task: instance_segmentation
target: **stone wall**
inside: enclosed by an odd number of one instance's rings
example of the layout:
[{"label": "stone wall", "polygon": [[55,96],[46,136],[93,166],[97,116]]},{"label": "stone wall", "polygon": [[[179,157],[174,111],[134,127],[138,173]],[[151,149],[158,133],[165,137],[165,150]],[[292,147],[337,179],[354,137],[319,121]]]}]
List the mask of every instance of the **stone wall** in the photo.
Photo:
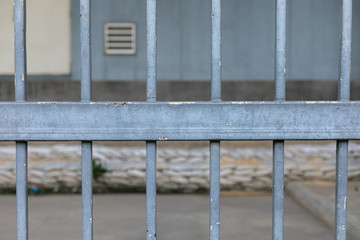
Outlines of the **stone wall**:
[{"label": "stone wall", "polygon": [[[81,166],[80,145],[57,144],[56,145],[44,146],[38,145],[29,147],[29,168],[28,173],[29,187],[50,192],[68,191],[77,192],[81,191]],[[191,192],[209,189],[209,150],[205,148],[190,149],[170,148],[159,148],[157,164],[157,183],[159,192]],[[145,148],[119,148],[94,144],[93,151],[93,158],[97,160],[106,171],[98,179],[94,180],[94,190],[98,192],[115,191],[144,191],[146,174],[145,161]],[[270,190],[272,185],[272,149],[266,148],[240,148],[236,149],[221,149],[221,190]],[[335,180],[335,144],[323,145],[286,145],[285,156],[285,181],[322,180],[331,181]],[[10,191],[15,189],[16,178],[15,173],[15,146],[0,146],[0,189]],[[360,145],[352,142],[349,148],[349,180],[360,179]]]}]

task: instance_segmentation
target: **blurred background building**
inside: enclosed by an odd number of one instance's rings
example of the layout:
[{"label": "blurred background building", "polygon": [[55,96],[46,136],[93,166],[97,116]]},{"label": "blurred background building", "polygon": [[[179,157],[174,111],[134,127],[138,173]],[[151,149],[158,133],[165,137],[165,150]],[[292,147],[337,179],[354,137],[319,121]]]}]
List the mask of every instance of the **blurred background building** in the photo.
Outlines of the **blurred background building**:
[{"label": "blurred background building", "polygon": [[[145,100],[146,58],[146,0],[92,0],[92,69],[94,85],[93,94],[94,100]],[[210,99],[211,59],[211,0],[159,0],[158,7],[158,100],[206,100]],[[28,69],[29,77],[28,92],[29,100],[78,100],[80,96],[80,80],[79,1],[73,0],[34,0],[27,3],[27,31]],[[275,31],[275,1],[261,0],[223,0],[222,7],[223,100],[273,100]],[[336,100],[340,38],[340,0],[288,0],[287,67],[287,96],[289,100]],[[13,100],[13,5],[12,1],[0,1],[0,28],[2,32],[0,39],[0,100]],[[360,31],[358,25],[360,21],[360,1],[354,1],[353,12],[352,99],[360,99],[360,85],[356,80],[360,79]]]}]

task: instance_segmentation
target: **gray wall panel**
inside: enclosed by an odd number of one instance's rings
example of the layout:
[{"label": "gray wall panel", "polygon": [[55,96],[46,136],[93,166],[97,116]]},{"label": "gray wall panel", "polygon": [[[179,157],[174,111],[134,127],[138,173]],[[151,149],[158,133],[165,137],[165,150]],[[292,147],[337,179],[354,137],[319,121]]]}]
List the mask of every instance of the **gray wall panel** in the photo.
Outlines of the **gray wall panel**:
[{"label": "gray wall panel", "polygon": [[[93,80],[146,80],[146,0],[93,0],[92,12],[93,76]],[[211,76],[210,72],[211,24],[211,0],[158,0],[158,80],[209,80]],[[222,0],[223,62],[223,80],[272,80],[274,75],[274,59],[275,1],[263,0]],[[340,41],[340,0],[288,0],[287,65],[287,79],[306,80],[337,79],[338,73],[338,60]],[[103,23],[112,21],[128,21],[137,23],[137,54],[133,56],[104,56],[102,47],[103,41]],[[354,1],[352,72],[352,79],[360,79],[360,33],[359,29],[360,17],[360,1]],[[73,48],[72,79],[79,79],[79,13],[79,4],[77,0],[72,0],[73,9],[72,13],[73,23]]]}]

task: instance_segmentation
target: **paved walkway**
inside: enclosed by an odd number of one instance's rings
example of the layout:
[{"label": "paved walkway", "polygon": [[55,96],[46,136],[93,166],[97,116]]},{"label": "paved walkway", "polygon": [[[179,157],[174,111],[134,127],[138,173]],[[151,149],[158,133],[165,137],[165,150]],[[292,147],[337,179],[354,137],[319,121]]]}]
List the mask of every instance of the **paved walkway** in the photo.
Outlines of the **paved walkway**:
[{"label": "paved walkway", "polygon": [[[334,228],[335,216],[335,183],[327,182],[301,182],[297,183],[291,183],[287,185],[287,190],[294,199],[303,206],[328,225],[329,227]],[[360,182],[348,182],[347,219],[347,240],[356,240],[360,239]]]},{"label": "paved walkway", "polygon": [[[96,240],[138,240],[145,239],[145,194],[108,194],[108,195],[94,195],[94,236]],[[29,197],[29,239],[44,240],[81,239],[81,195],[46,195]],[[225,195],[221,197],[221,239],[231,240],[239,239],[260,240],[271,239],[272,201],[270,193],[247,195],[249,194]],[[195,240],[208,239],[208,213],[209,203],[207,195],[189,195],[179,194],[177,195],[158,195],[158,235],[160,239],[169,240]],[[295,240],[312,239],[320,240],[333,239],[333,234],[329,227],[294,202],[291,198],[285,196],[285,239]],[[15,195],[0,195],[0,240],[11,240],[16,239],[16,206]]]}]

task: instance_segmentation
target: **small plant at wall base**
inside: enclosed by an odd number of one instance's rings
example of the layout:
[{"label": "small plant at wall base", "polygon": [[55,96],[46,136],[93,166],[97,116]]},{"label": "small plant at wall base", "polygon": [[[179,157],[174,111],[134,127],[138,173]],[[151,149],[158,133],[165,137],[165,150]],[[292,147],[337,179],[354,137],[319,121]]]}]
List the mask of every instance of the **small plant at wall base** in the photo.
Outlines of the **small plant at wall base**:
[{"label": "small plant at wall base", "polygon": [[93,179],[96,180],[104,174],[107,170],[104,168],[99,159],[95,158],[96,159],[92,159],[93,173]]}]

